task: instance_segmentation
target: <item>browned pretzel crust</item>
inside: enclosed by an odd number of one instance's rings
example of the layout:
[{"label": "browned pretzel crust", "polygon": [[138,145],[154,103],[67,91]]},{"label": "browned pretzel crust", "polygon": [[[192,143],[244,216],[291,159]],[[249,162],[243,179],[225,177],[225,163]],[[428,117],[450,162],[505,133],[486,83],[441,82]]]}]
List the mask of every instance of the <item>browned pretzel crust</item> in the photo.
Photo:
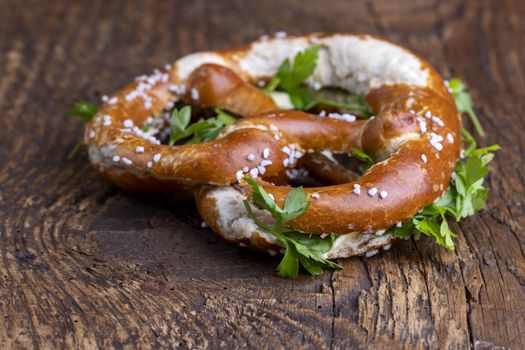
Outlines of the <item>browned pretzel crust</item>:
[{"label": "browned pretzel crust", "polygon": [[[360,178],[353,182],[341,185],[305,189],[308,194],[316,193],[319,198],[312,200],[309,210],[290,225],[296,229],[310,233],[321,233],[330,232],[341,234],[355,231],[362,232],[371,232],[384,229],[413,217],[417,211],[431,203],[448,188],[450,176],[458,159],[460,144],[460,125],[453,98],[444,98],[429,89],[410,89],[405,86],[385,86],[371,92],[368,97],[378,116],[369,123],[375,125],[364,129],[361,140],[361,147],[367,152],[380,156],[388,145],[389,140],[412,132],[406,130],[408,125],[416,125],[410,115],[400,114],[408,93],[415,99],[415,107],[424,106],[440,116],[440,126],[435,125],[430,117],[429,128],[438,130],[444,135],[452,135],[443,139],[445,146],[439,151],[430,141],[429,137],[421,137],[405,140],[389,158],[373,166]],[[265,184],[265,189],[274,196],[279,205],[283,204],[289,188]],[[353,191],[357,185],[360,190],[358,194]]]},{"label": "browned pretzel crust", "polygon": [[[219,52],[205,52],[185,56],[163,72],[157,71],[150,77],[139,77],[138,81],[110,96],[94,120],[86,127],[85,140],[89,147],[90,158],[95,167],[102,175],[124,188],[143,191],[166,190],[195,190],[198,207],[205,221],[217,232],[227,239],[239,243],[248,243],[257,248],[276,247],[271,237],[255,229],[240,205],[245,193],[238,187],[215,187],[235,184],[244,176],[268,179],[282,179],[283,174],[294,167],[303,155],[322,151],[351,152],[352,148],[360,148],[382,162],[374,165],[358,179],[339,169],[337,176],[323,176],[336,185],[306,189],[312,206],[290,225],[306,233],[336,233],[360,243],[351,247],[341,244],[328,253],[329,257],[348,256],[390,244],[392,237],[374,238],[370,235],[407,219],[439,197],[446,189],[460,150],[460,120],[453,100],[439,75],[424,60],[396,45],[369,36],[344,34],[264,39],[241,49]],[[272,99],[252,85],[273,75],[281,61],[315,43],[321,46],[317,69],[307,83],[312,86],[334,86],[364,94],[375,117],[368,120],[343,120],[295,111],[278,111]],[[163,114],[179,99],[203,107],[223,108],[246,117],[224,129],[217,140],[198,144],[173,146],[161,145],[156,136],[167,129],[167,119]],[[281,206],[290,188],[263,182],[266,189]],[[156,125],[156,134],[140,130],[144,124],[150,122]],[[307,166],[311,167],[314,156],[308,156]],[[240,224],[232,225],[231,216]]]}]

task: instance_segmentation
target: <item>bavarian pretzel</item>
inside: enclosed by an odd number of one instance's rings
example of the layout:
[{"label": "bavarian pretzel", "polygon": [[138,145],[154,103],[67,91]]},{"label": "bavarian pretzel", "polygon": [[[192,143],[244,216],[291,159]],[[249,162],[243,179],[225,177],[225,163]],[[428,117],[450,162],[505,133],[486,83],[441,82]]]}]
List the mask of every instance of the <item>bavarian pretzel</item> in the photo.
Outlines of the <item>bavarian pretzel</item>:
[{"label": "bavarian pretzel", "polygon": [[[373,235],[397,223],[412,218],[416,212],[432,202],[446,190],[453,169],[459,157],[460,141],[460,119],[453,100],[439,75],[422,59],[402,48],[383,40],[364,35],[334,34],[264,39],[237,50],[198,53],[185,56],[161,72],[139,78],[136,82],[109,97],[94,120],[87,125],[85,135],[91,161],[97,171],[118,185],[131,190],[189,190],[194,191],[199,211],[210,227],[228,240],[267,250],[279,249],[273,237],[256,226],[242,207],[242,199],[249,193],[241,181],[241,187],[236,185],[242,175],[270,179],[292,169],[303,155],[326,150],[351,153],[352,148],[360,148],[381,162],[375,164],[357,180],[347,174],[328,180],[336,185],[306,189],[311,205],[305,213],[289,224],[303,232],[312,234],[335,233],[341,235],[327,255],[331,258],[349,256],[387,246],[393,241],[393,237]],[[307,81],[308,85],[338,87],[364,95],[375,117],[367,120],[342,120],[299,112],[278,110],[272,100],[252,85],[274,75],[280,63],[313,44],[321,47],[316,71]],[[168,128],[166,113],[178,99],[200,106],[224,108],[245,117],[225,128],[217,140],[193,145],[167,146],[154,137]],[[262,182],[266,189],[281,206],[290,188]],[[145,123],[153,126],[148,133],[140,129]],[[268,217],[268,213],[256,210],[257,216]]]}]

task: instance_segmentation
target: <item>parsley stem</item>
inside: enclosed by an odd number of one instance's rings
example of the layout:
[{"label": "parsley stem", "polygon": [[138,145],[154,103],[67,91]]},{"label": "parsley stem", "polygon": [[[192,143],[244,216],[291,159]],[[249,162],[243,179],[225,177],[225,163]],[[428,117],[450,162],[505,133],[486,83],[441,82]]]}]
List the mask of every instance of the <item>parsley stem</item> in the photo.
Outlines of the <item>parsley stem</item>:
[{"label": "parsley stem", "polygon": [[486,136],[483,128],[480,122],[472,108],[468,108],[467,111],[467,113],[469,116],[477,133],[482,137]]},{"label": "parsley stem", "polygon": [[67,159],[70,160],[74,158],[82,146],[84,144],[82,139],[81,139],[77,141],[77,142],[74,146],[70,151],[67,156]]},{"label": "parsley stem", "polygon": [[266,92],[270,92],[275,90],[277,88],[281,81],[277,76],[274,76],[270,81],[265,87],[264,89]]}]

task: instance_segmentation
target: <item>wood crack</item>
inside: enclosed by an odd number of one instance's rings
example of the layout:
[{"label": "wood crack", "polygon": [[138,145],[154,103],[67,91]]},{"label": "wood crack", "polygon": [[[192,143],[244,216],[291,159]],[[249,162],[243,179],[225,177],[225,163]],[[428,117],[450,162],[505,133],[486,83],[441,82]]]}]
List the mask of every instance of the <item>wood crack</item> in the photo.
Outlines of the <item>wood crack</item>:
[{"label": "wood crack", "polygon": [[331,328],[331,332],[330,345],[329,347],[331,350],[334,349],[335,336],[335,332],[336,310],[336,298],[334,284],[334,274],[337,272],[333,269],[330,273],[330,285],[332,300],[332,313]]}]

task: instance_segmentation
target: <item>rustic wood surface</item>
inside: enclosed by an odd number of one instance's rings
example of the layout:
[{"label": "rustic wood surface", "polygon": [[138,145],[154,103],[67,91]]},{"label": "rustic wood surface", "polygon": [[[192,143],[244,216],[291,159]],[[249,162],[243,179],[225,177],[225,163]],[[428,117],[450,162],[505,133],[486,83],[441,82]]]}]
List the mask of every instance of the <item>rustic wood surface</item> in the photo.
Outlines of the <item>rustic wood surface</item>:
[{"label": "rustic wood surface", "polygon": [[[212,348],[400,348],[525,349],[525,218],[524,214],[525,86],[525,2],[521,0],[313,1],[298,0],[244,1],[92,1],[0,0],[0,340],[1,348]],[[498,142],[503,148],[494,162],[487,210],[453,227],[459,234],[456,252],[448,252],[425,239],[405,242],[370,259],[356,258],[338,261],[345,269],[314,278],[302,274],[297,280],[279,280],[273,271],[279,259],[228,245],[203,228],[192,201],[180,196],[140,196],[128,194],[103,181],[91,168],[84,150],[72,161],[65,157],[82,133],[82,122],[63,116],[74,99],[98,101],[101,94],[114,91],[142,73],[146,73],[191,51],[235,47],[278,29],[294,33],[353,31],[379,34],[407,46],[429,59],[444,76],[460,76],[467,82],[488,135],[483,144]]]}]

